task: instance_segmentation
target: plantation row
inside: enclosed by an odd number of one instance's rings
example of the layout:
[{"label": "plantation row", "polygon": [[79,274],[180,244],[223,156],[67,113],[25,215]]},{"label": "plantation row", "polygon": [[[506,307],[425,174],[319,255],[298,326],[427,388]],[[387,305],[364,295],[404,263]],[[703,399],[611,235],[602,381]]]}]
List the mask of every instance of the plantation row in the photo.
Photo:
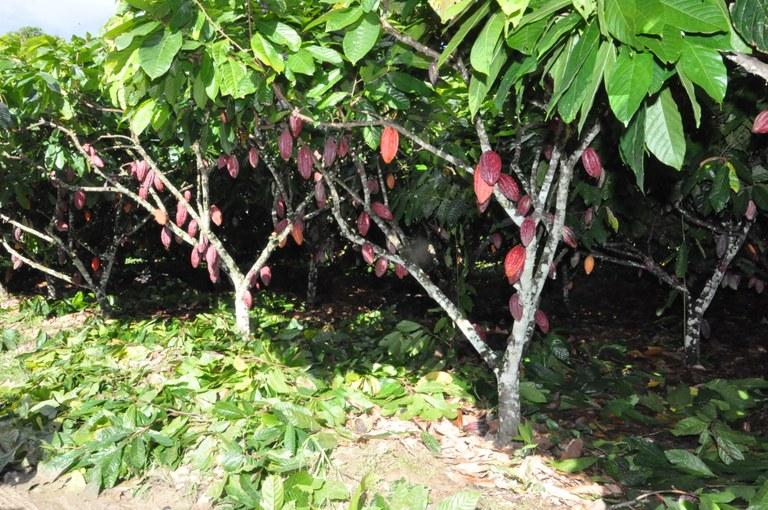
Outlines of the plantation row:
[{"label": "plantation row", "polygon": [[[547,333],[552,325],[540,304],[543,292],[567,292],[573,271],[593,272],[596,264],[630,266],[652,276],[671,293],[659,307],[684,306],[686,325],[680,342],[689,365],[700,363],[700,335],[708,336],[707,310],[721,286],[763,292],[768,275],[763,217],[768,208],[766,65],[761,52],[768,51],[765,16],[760,0],[678,0],[652,3],[584,0],[419,2],[346,1],[330,7],[318,2],[231,3],[212,0],[125,0],[98,38],[63,40],[13,33],[0,37],[0,217],[3,223],[3,246],[14,270],[24,265],[94,295],[105,315],[119,289],[112,283],[130,257],[156,261],[164,256],[195,269],[231,291],[238,334],[250,338],[253,294],[271,283],[272,265],[289,242],[301,248],[291,253],[307,263],[312,298],[319,264],[345,270],[342,254],[354,250],[377,277],[413,278],[468,341],[496,378],[499,398],[499,442],[509,442],[520,425],[520,362],[536,330]],[[502,351],[493,348],[473,319],[473,307],[492,299],[508,306],[509,337]],[[486,289],[477,273],[489,265],[508,289],[503,295]]]}]

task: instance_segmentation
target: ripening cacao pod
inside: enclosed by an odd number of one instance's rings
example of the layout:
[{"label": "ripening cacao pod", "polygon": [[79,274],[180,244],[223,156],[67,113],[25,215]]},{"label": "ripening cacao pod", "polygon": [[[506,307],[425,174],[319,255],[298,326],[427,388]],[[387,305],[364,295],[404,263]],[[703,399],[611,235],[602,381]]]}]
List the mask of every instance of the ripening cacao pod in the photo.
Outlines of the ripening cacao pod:
[{"label": "ripening cacao pod", "polygon": [[314,194],[317,206],[320,210],[326,206],[327,198],[327,192],[324,183],[321,181],[316,181],[314,187]]},{"label": "ripening cacao pod", "polygon": [[530,212],[531,208],[531,199],[529,195],[524,195],[518,201],[516,210],[518,214],[522,216],[526,216]]},{"label": "ripening cacao pod", "polygon": [[94,154],[90,156],[90,161],[93,166],[99,169],[103,169],[105,165],[102,159],[98,155]]},{"label": "ripening cacao pod", "polygon": [[81,190],[76,190],[73,195],[73,201],[74,205],[77,210],[82,210],[86,203],[86,196],[85,192]]},{"label": "ripening cacao pod", "polygon": [[499,179],[501,172],[502,162],[499,154],[494,151],[486,151],[481,156],[478,167],[480,171],[480,174],[485,183],[491,186],[495,185]]},{"label": "ripening cacao pod", "polygon": [[172,238],[172,233],[170,229],[165,225],[161,230],[161,242],[165,249],[168,250],[171,244]]},{"label": "ripening cacao pod", "polygon": [[245,304],[246,308],[250,309],[252,306],[253,302],[252,295],[250,291],[246,289],[243,293],[242,296],[243,303]]},{"label": "ripening cacao pod", "polygon": [[153,210],[153,215],[154,219],[159,225],[164,226],[168,221],[168,217],[166,212],[158,208]]},{"label": "ripening cacao pod", "polygon": [[293,150],[293,138],[288,130],[289,129],[284,129],[279,137],[278,146],[281,158],[285,161],[288,161],[291,157]]},{"label": "ripening cacao pod", "polygon": [[399,264],[395,264],[395,275],[400,279],[406,278],[404,277],[408,275],[408,273],[407,269],[403,266]]},{"label": "ripening cacao pod", "polygon": [[269,286],[271,281],[272,276],[272,272],[270,267],[268,266],[263,266],[259,271],[259,277],[264,284],[265,286]]},{"label": "ripening cacao pod", "polygon": [[489,201],[493,192],[493,186],[487,184],[480,175],[479,166],[474,170],[473,180],[474,190],[476,197],[476,201],[479,205]]},{"label": "ripening cacao pod", "polygon": [[153,184],[155,188],[158,192],[163,192],[165,188],[162,180],[159,174],[155,173],[153,173]]},{"label": "ripening cacao pod", "polygon": [[136,162],[136,179],[140,182],[145,182],[147,175],[149,171],[149,163],[145,160],[141,160]]},{"label": "ripening cacao pod", "polygon": [[16,255],[12,255],[11,257],[12,265],[13,270],[17,270],[23,265],[23,261],[17,256]]},{"label": "ripening cacao pod", "polygon": [[520,245],[516,245],[508,251],[504,261],[504,270],[510,284],[513,284],[517,282],[522,274],[524,267],[526,256],[526,250],[524,246]]},{"label": "ripening cacao pod", "polygon": [[752,243],[747,243],[746,246],[746,250],[752,259],[757,260],[759,256],[759,253],[757,247]]},{"label": "ripening cacao pod", "polygon": [[562,238],[565,244],[574,249],[578,248],[577,247],[577,241],[576,236],[572,229],[568,225],[564,225],[562,229]]},{"label": "ripening cacao pod", "polygon": [[218,263],[216,265],[212,266],[208,266],[208,272],[210,281],[215,284],[218,280],[219,279],[220,271]]},{"label": "ripening cacao pod", "polygon": [[277,200],[275,204],[275,212],[278,218],[284,218],[286,211],[286,207],[285,202],[282,196],[283,195],[280,195]]},{"label": "ripening cacao pod", "polygon": [[547,315],[541,310],[536,310],[534,317],[535,323],[544,334],[548,333],[550,329],[549,321]]},{"label": "ripening cacao pod", "polygon": [[227,165],[229,160],[229,156],[225,154],[221,154],[218,158],[217,163],[217,168],[221,170],[222,169],[224,169]]},{"label": "ripening cacao pod", "polygon": [[22,231],[20,227],[15,227],[13,231],[15,241],[19,242],[20,240],[21,242],[23,232]]},{"label": "ripening cacao pod", "polygon": [[339,158],[345,158],[349,152],[349,136],[344,134],[339,141],[337,152]]},{"label": "ripening cacao pod", "polygon": [[393,174],[389,173],[386,177],[385,181],[386,187],[390,190],[394,189],[396,182],[396,180]]},{"label": "ripening cacao pod", "polygon": [[527,217],[522,223],[520,227],[520,238],[523,245],[527,247],[534,238],[536,234],[536,223],[533,218]]},{"label": "ripening cacao pod", "polygon": [[57,231],[61,232],[65,232],[69,230],[68,224],[63,220],[59,219],[60,220],[56,220],[54,225]]},{"label": "ripening cacao pod", "polygon": [[95,149],[92,145],[88,143],[84,143],[82,146],[83,151],[88,155],[90,156],[94,154],[95,154]]},{"label": "ripening cacao pod", "polygon": [[331,167],[335,161],[337,156],[338,143],[334,137],[328,137],[325,142],[323,154],[323,166],[327,168]]},{"label": "ripening cacao pod", "polygon": [[496,249],[494,250],[499,250],[501,247],[503,241],[503,237],[502,236],[499,232],[494,232],[490,237],[491,246],[492,246]]},{"label": "ripening cacao pod", "polygon": [[231,178],[235,179],[238,176],[240,168],[239,161],[235,155],[229,155],[227,162],[227,170]]},{"label": "ripening cacao pod", "polygon": [[376,260],[374,268],[375,275],[378,277],[382,277],[387,272],[388,266],[388,261],[383,257],[381,257]]},{"label": "ripening cacao pod", "polygon": [[93,272],[97,272],[100,268],[101,266],[101,262],[99,257],[93,257],[91,261],[90,266]]},{"label": "ripening cacao pod", "polygon": [[587,255],[589,256],[585,257],[583,265],[585,273],[589,275],[593,272],[595,265],[595,260],[593,256],[591,255]]},{"label": "ripening cacao pod", "polygon": [[508,303],[508,307],[511,315],[515,321],[521,321],[523,314],[523,308],[520,299],[519,293],[514,293],[510,298]]},{"label": "ripening cacao pod", "polygon": [[593,148],[589,147],[582,152],[581,161],[588,175],[595,179],[600,179],[603,169],[599,155]]},{"label": "ripening cacao pod", "polygon": [[361,250],[362,256],[364,260],[368,265],[373,264],[375,257],[373,246],[369,243],[364,243]]},{"label": "ripening cacao pod", "polygon": [[357,219],[357,225],[358,231],[361,236],[365,237],[369,231],[370,225],[370,217],[367,212],[364,211],[360,213]]},{"label": "ripening cacao pod", "polygon": [[206,262],[209,268],[217,265],[218,261],[218,253],[216,249],[213,245],[209,245],[206,250],[205,255]]},{"label": "ripening cacao pod", "polygon": [[521,196],[520,188],[518,184],[512,176],[505,174],[500,174],[497,182],[500,192],[509,200],[515,202],[519,200]]},{"label": "ripening cacao pod", "polygon": [[300,135],[303,128],[304,122],[300,117],[293,113],[289,118],[289,124],[290,130],[294,138],[298,138]]},{"label": "ripening cacao pod", "polygon": [[179,227],[183,228],[188,218],[188,211],[186,207],[182,202],[178,202],[176,208],[176,215],[175,217],[176,223]]},{"label": "ripening cacao pod", "polygon": [[287,219],[284,219],[280,221],[275,225],[275,233],[278,235],[282,234],[288,226],[288,222],[289,223]]},{"label": "ripening cacao pod", "polygon": [[395,218],[392,213],[388,207],[384,204],[380,202],[373,202],[371,205],[371,209],[373,213],[380,218],[386,221],[391,221]]},{"label": "ripening cacao pod", "polygon": [[308,146],[302,145],[298,151],[297,162],[298,170],[302,178],[306,180],[310,179],[311,175],[312,175],[313,161],[311,150]]},{"label": "ripening cacao pod", "polygon": [[380,189],[378,181],[374,179],[368,179],[366,184],[369,192],[371,194],[375,194],[379,193]]},{"label": "ripening cacao pod", "polygon": [[196,246],[196,248],[201,255],[205,253],[206,253],[209,243],[207,237],[203,236],[202,235]]},{"label": "ripening cacao pod", "polygon": [[249,150],[248,155],[248,159],[249,163],[252,168],[256,168],[258,166],[259,160],[259,152],[257,148],[253,147],[252,146]]},{"label": "ripening cacao pod", "polygon": [[380,142],[380,150],[383,161],[388,164],[393,161],[397,153],[399,145],[399,134],[397,130],[388,126],[383,129]]},{"label": "ripening cacao pod", "polygon": [[217,205],[214,204],[210,206],[210,213],[211,221],[217,226],[221,226],[223,223],[223,215]]},{"label": "ripening cacao pod", "polygon": [[764,110],[755,117],[752,128],[752,132],[758,134],[764,134],[768,133],[768,110]]},{"label": "ripening cacao pod", "polygon": [[83,216],[85,221],[87,222],[91,222],[93,217],[92,211],[91,211],[88,209],[87,209],[83,211]]},{"label": "ripening cacao pod", "polygon": [[200,253],[197,249],[196,247],[193,247],[191,251],[190,258],[190,262],[192,267],[196,269],[199,265],[200,261]]},{"label": "ripening cacao pod", "polygon": [[291,236],[296,244],[296,245],[301,246],[304,240],[304,224],[303,220],[299,218],[294,221],[291,231]]},{"label": "ripening cacao pod", "polygon": [[749,199],[748,204],[745,212],[745,216],[747,220],[751,221],[755,219],[757,211],[757,207],[754,201]]},{"label": "ripening cacao pod", "polygon": [[192,219],[189,223],[187,227],[187,232],[190,237],[194,238],[197,236],[198,232],[198,224],[196,220]]}]

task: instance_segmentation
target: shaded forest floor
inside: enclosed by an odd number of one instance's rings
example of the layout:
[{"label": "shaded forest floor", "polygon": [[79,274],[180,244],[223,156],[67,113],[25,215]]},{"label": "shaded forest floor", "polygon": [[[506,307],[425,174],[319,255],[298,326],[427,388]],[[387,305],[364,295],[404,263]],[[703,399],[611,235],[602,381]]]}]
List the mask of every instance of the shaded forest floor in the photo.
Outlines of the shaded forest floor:
[{"label": "shaded forest floor", "polygon": [[[39,298],[5,304],[1,324],[4,346],[0,392],[0,444],[5,462],[5,482],[0,493],[0,508],[207,508],[215,501],[227,508],[247,507],[255,491],[243,478],[280,473],[288,495],[298,473],[312,477],[312,503],[346,509],[360,489],[369,508],[418,508],[454,496],[462,489],[476,491],[478,508],[619,508],[662,507],[739,508],[768,504],[768,442],[766,298],[751,293],[722,290],[708,315],[713,335],[703,343],[703,370],[686,370],[679,355],[682,320],[679,301],[658,317],[656,312],[667,298],[653,282],[626,272],[597,272],[590,277],[576,276],[568,308],[554,288],[545,304],[555,331],[534,341],[526,355],[523,396],[526,418],[513,449],[494,448],[494,384],[468,347],[447,337],[430,302],[406,281],[320,274],[321,303],[314,309],[272,293],[262,294],[253,316],[260,344],[270,352],[269,362],[246,370],[240,360],[266,356],[236,342],[220,340],[228,320],[226,308],[205,292],[189,290],[170,279],[130,290],[122,318],[104,324],[75,298],[49,304]],[[146,439],[144,462],[126,460],[135,443],[125,443],[114,479],[105,478],[96,442],[108,424],[77,410],[95,396],[83,389],[98,383],[100,405],[125,400],[133,391],[94,374],[100,366],[108,373],[133,373],[134,400],[162,374],[166,382],[192,372],[235,408],[201,405],[198,389],[167,396],[150,393],[152,406],[166,413],[144,427],[149,431],[169,432],[167,444]],[[238,465],[235,470],[223,460],[226,432],[211,434],[217,447],[200,454],[210,426],[260,433],[268,420],[246,404],[255,396],[242,386],[243,371],[263,384],[262,394],[309,409],[312,421],[291,417],[278,425],[281,441],[255,444],[242,440],[248,460],[279,449],[299,467]],[[510,324],[502,297],[508,290],[489,282],[473,316],[489,333],[489,341],[501,347]],[[28,481],[38,460],[86,446],[91,452],[53,478],[47,470]],[[325,431],[334,432],[333,447],[316,449],[305,459],[297,446]],[[183,360],[216,354],[232,369],[208,373],[208,364],[189,368]],[[303,291],[301,275],[274,281],[274,290],[299,297]],[[177,431],[172,424],[186,414],[206,422],[201,428],[188,419]],[[302,393],[303,374],[312,376],[314,390]],[[262,425],[255,427],[237,413],[260,416]],[[285,372],[283,384],[270,379],[276,366]],[[124,421],[131,406],[109,411]],[[52,375],[63,369],[79,375],[70,379]],[[53,412],[46,409],[53,395],[61,401]],[[321,409],[336,390],[332,411]],[[12,432],[22,426],[30,428],[26,436]],[[77,394],[76,405],[60,396]],[[53,438],[54,449],[40,449]]]}]

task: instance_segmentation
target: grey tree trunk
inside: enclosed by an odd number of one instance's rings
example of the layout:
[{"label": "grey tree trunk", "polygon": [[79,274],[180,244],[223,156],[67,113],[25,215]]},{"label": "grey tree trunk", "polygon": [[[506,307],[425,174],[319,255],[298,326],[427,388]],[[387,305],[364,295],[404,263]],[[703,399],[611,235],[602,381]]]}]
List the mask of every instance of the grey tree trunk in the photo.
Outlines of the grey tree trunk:
[{"label": "grey tree trunk", "polygon": [[245,292],[248,291],[248,286],[247,281],[240,281],[235,287],[235,323],[237,332],[245,339],[249,339],[251,334],[249,310],[244,299]]}]

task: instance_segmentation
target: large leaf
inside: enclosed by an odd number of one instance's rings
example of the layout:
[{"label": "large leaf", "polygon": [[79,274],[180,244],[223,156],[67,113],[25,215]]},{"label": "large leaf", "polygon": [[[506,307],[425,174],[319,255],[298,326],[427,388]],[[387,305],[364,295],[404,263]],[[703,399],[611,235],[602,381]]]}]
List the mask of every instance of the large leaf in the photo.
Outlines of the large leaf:
[{"label": "large leaf", "polygon": [[500,47],[490,67],[488,75],[484,76],[478,73],[473,73],[470,80],[469,91],[469,106],[471,117],[474,117],[492,86],[507,59],[507,55],[505,49]]},{"label": "large leaf", "polygon": [[234,59],[230,59],[221,65],[218,71],[220,78],[220,91],[223,96],[231,96],[235,98],[242,98],[255,92],[257,87],[252,79],[253,73],[248,70],[242,63]]},{"label": "large leaf", "polygon": [[445,47],[443,51],[438,59],[437,64],[438,68],[447,60],[463,41],[466,36],[475,26],[481,20],[490,12],[490,2],[485,2],[482,6],[475,11],[472,15],[465,20]]},{"label": "large leaf", "polygon": [[154,99],[151,98],[146,100],[135,110],[130,114],[129,124],[132,131],[139,135],[148,127],[152,119],[154,108],[156,103]]},{"label": "large leaf", "polygon": [[326,31],[336,31],[351,25],[356,22],[362,17],[363,13],[362,9],[358,6],[344,9],[334,10],[328,16],[326,23]]},{"label": "large leaf", "polygon": [[712,2],[707,2],[700,0],[659,0],[664,9],[664,22],[685,32],[702,33],[727,32],[730,28],[729,21],[722,11]]},{"label": "large leaf", "polygon": [[736,0],[732,10],[732,17],[734,25],[741,36],[745,39],[747,43],[753,45],[760,50],[764,52],[768,52],[768,0]]},{"label": "large leaf", "polygon": [[683,471],[697,476],[708,477],[713,477],[715,476],[706,464],[698,457],[692,453],[681,449],[674,449],[670,450],[666,450],[665,455],[669,461],[679,469]]},{"label": "large leaf", "polygon": [[676,69],[688,79],[706,91],[709,96],[720,104],[724,99],[727,86],[727,69],[718,51],[689,43],[684,41],[681,55]]},{"label": "large leaf", "polygon": [[285,64],[281,55],[267,39],[259,32],[255,32],[251,39],[251,47],[254,53],[259,60],[266,65],[271,67],[278,72],[283,72]]},{"label": "large leaf", "polygon": [[479,493],[472,491],[463,491],[441,501],[436,505],[435,510],[475,510],[480,497]]},{"label": "large leaf", "polygon": [[602,22],[613,37],[621,41],[630,44],[634,42],[635,36],[638,32],[637,25],[637,21],[640,19],[644,0],[604,0],[604,6],[602,10]]},{"label": "large leaf", "polygon": [[271,475],[264,480],[261,487],[261,494],[260,507],[264,510],[280,510],[283,508],[284,498],[284,487],[282,479],[275,475]]},{"label": "large leaf", "polygon": [[616,56],[615,47],[611,41],[604,41],[599,49],[593,69],[585,88],[585,98],[581,106],[580,117],[578,125],[578,131],[582,130],[594,103],[594,100],[599,89],[604,80],[604,74],[606,69],[611,67],[615,64]]},{"label": "large leaf", "polygon": [[445,23],[462,13],[464,9],[468,7],[475,0],[428,0],[429,5],[431,6],[440,17],[442,22]]},{"label": "large leaf", "polygon": [[529,0],[497,0],[508,20],[513,26],[517,26],[525,11],[529,4]]},{"label": "large leaf", "polygon": [[696,128],[700,127],[701,115],[701,108],[696,97],[695,90],[692,82],[682,73],[678,71],[678,77],[688,97],[692,107]]},{"label": "large leaf", "polygon": [[138,51],[139,64],[146,74],[152,79],[158,78],[167,72],[170,68],[176,55],[181,48],[183,43],[183,38],[180,31],[166,31],[157,33],[146,40],[144,42]]},{"label": "large leaf", "polygon": [[617,118],[626,125],[632,118],[647,94],[653,78],[653,56],[649,53],[637,53],[626,47],[622,47],[615,64],[606,71],[605,84],[610,106]]},{"label": "large leaf", "polygon": [[620,142],[620,154],[623,160],[631,169],[635,175],[637,185],[642,192],[644,189],[644,171],[645,149],[645,108],[641,108],[630,123],[627,129],[622,136]]},{"label": "large leaf", "polygon": [[505,23],[505,18],[502,12],[496,12],[487,23],[476,39],[472,47],[470,55],[470,62],[473,68],[478,72],[487,75],[496,53],[496,49],[500,40]]},{"label": "large leaf", "polygon": [[647,148],[661,162],[679,170],[682,166],[685,154],[686,148],[681,117],[671,93],[668,88],[665,88],[654,103],[647,108],[645,123],[645,139]]},{"label": "large leaf", "polygon": [[[553,93],[553,97],[550,103],[550,110],[557,104],[563,94],[568,91],[574,82],[578,73],[588,60],[595,58],[599,43],[599,32],[598,23],[595,21],[587,27],[568,55],[562,73],[559,78],[555,80],[555,87]],[[580,105],[580,101],[576,101],[579,105],[575,108],[571,108],[575,117],[575,112]],[[589,77],[582,75],[583,82]],[[577,93],[583,95],[583,89]],[[567,45],[566,52],[571,45]],[[587,70],[590,74],[592,69]]]},{"label": "large leaf", "polygon": [[284,23],[277,21],[262,21],[255,24],[256,29],[276,44],[287,47],[293,52],[297,51],[301,46],[302,39],[295,29]]},{"label": "large leaf", "polygon": [[354,64],[363,58],[374,46],[379,36],[381,28],[379,19],[374,13],[368,13],[362,18],[354,28],[346,33],[343,40],[343,48],[345,56]]}]

